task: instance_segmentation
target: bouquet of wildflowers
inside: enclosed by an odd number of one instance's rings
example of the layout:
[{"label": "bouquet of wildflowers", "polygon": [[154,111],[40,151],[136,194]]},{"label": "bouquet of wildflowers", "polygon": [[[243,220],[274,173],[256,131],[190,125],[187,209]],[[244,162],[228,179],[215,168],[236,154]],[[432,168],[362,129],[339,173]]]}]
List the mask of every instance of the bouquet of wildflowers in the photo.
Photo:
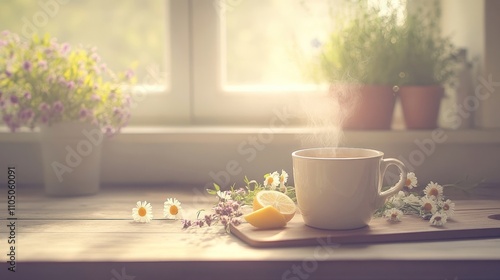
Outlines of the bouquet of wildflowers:
[{"label": "bouquet of wildflowers", "polygon": [[124,84],[134,82],[133,72],[129,70],[123,73],[115,74],[102,62],[95,48],[73,47],[66,43],[61,44],[47,35],[42,38],[35,36],[30,41],[22,41],[18,35],[5,30],[0,35],[0,110],[3,120],[10,130],[15,131],[21,127],[28,127],[32,129],[40,125],[51,125],[58,122],[67,121],[79,121],[91,123],[99,127],[107,134],[112,134],[119,131],[121,127],[126,125],[130,116],[130,97],[123,89]]},{"label": "bouquet of wildflowers", "polygon": [[376,215],[383,216],[388,220],[392,222],[399,222],[404,214],[411,214],[418,215],[429,222],[432,226],[441,226],[445,224],[448,218],[453,216],[455,207],[455,204],[450,199],[446,199],[443,193],[443,187],[437,183],[433,182],[430,182],[423,191],[423,195],[420,196],[419,194],[413,191],[417,186],[418,181],[414,173],[410,172],[403,191],[401,191],[396,195],[388,199],[384,206],[377,211]]},{"label": "bouquet of wildflowers", "polygon": [[241,206],[252,206],[255,195],[262,190],[278,190],[289,196],[292,200],[296,200],[294,186],[286,186],[288,175],[283,169],[280,175],[277,171],[264,175],[264,182],[261,184],[254,180],[249,180],[246,176],[244,179],[245,186],[238,188],[233,185],[226,191],[221,191],[220,186],[214,183],[214,189],[206,189],[209,194],[217,196],[218,202],[213,208],[213,212],[207,215],[201,216],[202,210],[198,212],[198,218],[195,220],[182,219],[183,229],[195,226],[201,227],[219,223],[229,230],[229,224],[238,225],[241,223],[241,217],[243,214],[241,210]]}]

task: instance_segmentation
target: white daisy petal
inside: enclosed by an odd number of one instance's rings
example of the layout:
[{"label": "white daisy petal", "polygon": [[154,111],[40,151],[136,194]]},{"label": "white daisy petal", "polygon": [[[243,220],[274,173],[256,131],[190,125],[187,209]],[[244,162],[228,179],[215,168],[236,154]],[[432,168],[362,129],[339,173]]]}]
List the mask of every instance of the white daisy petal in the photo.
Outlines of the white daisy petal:
[{"label": "white daisy petal", "polygon": [[443,226],[447,221],[448,216],[443,212],[435,212],[430,219],[429,223],[434,226]]},{"label": "white daisy petal", "polygon": [[276,189],[276,188],[280,183],[280,175],[276,171],[272,173],[265,177],[264,183],[264,187],[265,187],[272,190]]},{"label": "white daisy petal", "polygon": [[440,185],[431,181],[424,190],[424,194],[428,197],[438,200],[442,197],[443,193],[443,187]]},{"label": "white daisy petal", "polygon": [[454,215],[455,207],[455,203],[454,203],[449,199],[445,200],[447,201],[441,201],[439,202],[439,206],[443,212],[448,216],[446,217],[451,217]]},{"label": "white daisy petal", "polygon": [[168,219],[177,219],[182,218],[182,210],[181,203],[175,198],[168,198],[164,203],[164,217]]},{"label": "white daisy petal", "polygon": [[437,209],[437,204],[435,200],[431,198],[424,196],[423,198],[422,196],[420,203],[422,212],[425,214],[429,214],[429,213],[433,214],[436,213]]},{"label": "white daisy petal", "polygon": [[132,209],[132,216],[135,222],[148,223],[153,219],[152,211],[152,207],[150,203],[138,201],[136,204],[136,207]]},{"label": "white daisy petal", "polygon": [[403,217],[403,212],[400,210],[396,208],[392,208],[390,209],[389,209],[384,212],[384,216],[388,221],[393,222],[397,222],[401,221],[402,215]]},{"label": "white daisy petal", "polygon": [[416,187],[417,187],[418,182],[417,177],[416,177],[414,172],[409,172],[407,175],[407,179],[405,183],[405,186],[410,190]]}]

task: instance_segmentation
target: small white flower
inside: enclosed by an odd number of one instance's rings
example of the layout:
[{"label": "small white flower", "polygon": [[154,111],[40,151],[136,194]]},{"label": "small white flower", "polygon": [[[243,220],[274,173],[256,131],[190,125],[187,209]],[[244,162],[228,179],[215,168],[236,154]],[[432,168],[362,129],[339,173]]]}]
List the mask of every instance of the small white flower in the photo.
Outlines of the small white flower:
[{"label": "small white flower", "polygon": [[268,188],[272,190],[275,190],[276,188],[280,183],[280,177],[279,175],[276,171],[266,176],[264,182],[264,187]]},{"label": "small white flower", "polygon": [[280,191],[285,192],[286,192],[286,183],[288,179],[288,175],[283,169],[282,172],[279,178],[280,186]]},{"label": "small white flower", "polygon": [[424,190],[424,194],[428,197],[434,197],[434,199],[439,200],[443,194],[443,187],[440,185],[431,181]]},{"label": "small white flower", "polygon": [[419,197],[418,197],[413,194],[411,194],[403,198],[404,203],[409,204],[414,206],[419,205],[420,205],[421,201]]},{"label": "small white flower", "polygon": [[182,216],[181,211],[182,213],[182,209],[181,204],[176,198],[168,198],[164,203],[164,217],[168,219],[176,219]]},{"label": "small white flower", "polygon": [[440,201],[438,204],[443,212],[448,216],[446,217],[451,217],[454,215],[455,207],[455,203],[454,203],[449,199],[445,200],[447,201]]},{"label": "small white flower", "polygon": [[136,204],[136,208],[132,208],[132,216],[135,222],[148,223],[153,219],[152,211],[152,207],[150,203],[138,201]]},{"label": "small white flower", "polygon": [[429,213],[433,214],[436,213],[437,209],[437,204],[435,200],[431,198],[424,196],[423,198],[422,196],[420,203],[423,213]]},{"label": "small white flower", "polygon": [[441,212],[438,212],[434,213],[430,219],[429,223],[434,226],[440,226],[444,225],[447,221],[447,217],[446,213],[439,211]]},{"label": "small white flower", "polygon": [[407,175],[407,180],[406,178],[405,186],[410,190],[416,187],[417,187],[418,182],[417,177],[416,177],[414,172],[409,172]]},{"label": "small white flower", "polygon": [[221,193],[220,189],[218,192],[217,190],[217,195],[221,200],[226,201],[230,199],[231,199],[231,195],[230,193],[226,191],[222,191]]},{"label": "small white flower", "polygon": [[393,222],[397,222],[401,221],[402,215],[403,217],[403,212],[400,210],[396,208],[392,208],[390,209],[389,209],[384,212],[384,216],[388,221]]},{"label": "small white flower", "polygon": [[402,207],[404,204],[404,200],[405,194],[403,191],[399,191],[398,194],[395,195],[388,200],[388,201],[393,207],[398,208]]}]

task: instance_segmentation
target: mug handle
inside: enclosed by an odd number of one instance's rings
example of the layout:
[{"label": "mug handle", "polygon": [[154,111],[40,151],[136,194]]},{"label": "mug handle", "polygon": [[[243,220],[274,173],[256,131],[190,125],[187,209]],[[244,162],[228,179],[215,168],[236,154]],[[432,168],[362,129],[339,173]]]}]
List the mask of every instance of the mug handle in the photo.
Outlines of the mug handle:
[{"label": "mug handle", "polygon": [[392,158],[388,158],[384,159],[383,158],[380,166],[381,174],[379,181],[379,187],[383,186],[382,185],[386,170],[391,165],[395,165],[401,172],[401,178],[395,185],[388,189],[380,193],[379,194],[380,201],[379,206],[383,205],[388,197],[394,195],[402,189],[406,182],[407,178],[407,174],[408,172],[406,166],[400,161],[396,159]]}]

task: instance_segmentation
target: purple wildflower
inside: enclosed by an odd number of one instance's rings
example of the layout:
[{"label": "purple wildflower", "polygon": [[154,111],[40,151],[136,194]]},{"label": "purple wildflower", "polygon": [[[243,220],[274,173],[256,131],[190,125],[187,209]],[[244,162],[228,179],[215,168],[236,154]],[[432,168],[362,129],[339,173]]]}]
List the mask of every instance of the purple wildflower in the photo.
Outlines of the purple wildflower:
[{"label": "purple wildflower", "polygon": [[54,102],[52,106],[53,112],[58,113],[62,113],[64,110],[64,106],[62,102],[61,101],[58,101]]},{"label": "purple wildflower", "polygon": [[40,120],[42,124],[47,124],[49,122],[49,118],[46,114],[42,114],[40,117]]},{"label": "purple wildflower", "polygon": [[6,70],[5,73],[7,77],[11,77],[12,76],[12,72],[11,72],[8,70]]},{"label": "purple wildflower", "polygon": [[75,88],[75,84],[74,81],[70,81],[66,83],[67,88],[71,90]]},{"label": "purple wildflower", "polygon": [[18,115],[19,119],[24,120],[29,120],[34,117],[34,113],[31,109],[27,108],[28,109],[24,109],[20,111],[19,111]]},{"label": "purple wildflower", "polygon": [[184,219],[182,220],[183,228],[184,229],[186,229],[192,226],[192,222],[189,220]]},{"label": "purple wildflower", "polygon": [[90,114],[89,110],[85,108],[82,108],[79,113],[80,119],[83,120],[87,118]]},{"label": "purple wildflower", "polygon": [[70,50],[70,45],[67,43],[63,43],[61,47],[61,52],[63,55],[67,54]]},{"label": "purple wildflower", "polygon": [[122,114],[122,113],[120,109],[116,107],[113,108],[113,113],[116,117],[117,115],[121,116]]},{"label": "purple wildflower", "polygon": [[30,92],[25,92],[23,96],[24,98],[25,99],[30,100],[32,96]]},{"label": "purple wildflower", "polygon": [[9,123],[12,119],[12,115],[8,114],[6,114],[3,116],[3,120],[5,123]]},{"label": "purple wildflower", "polygon": [[104,127],[104,134],[108,136],[112,136],[115,133],[114,128],[110,125],[108,125]]},{"label": "purple wildflower", "polygon": [[46,104],[48,103],[43,102],[39,105],[38,109],[43,112],[48,112],[50,109],[50,105]]},{"label": "purple wildflower", "polygon": [[17,96],[15,95],[11,95],[10,98],[10,102],[13,104],[17,104],[19,100]]},{"label": "purple wildflower", "polygon": [[32,66],[31,62],[27,61],[26,60],[23,64],[23,69],[29,72],[31,71],[32,67]]},{"label": "purple wildflower", "polygon": [[0,108],[4,108],[5,106],[5,100],[0,97]]},{"label": "purple wildflower", "polygon": [[233,218],[231,221],[231,223],[235,226],[237,226],[241,224],[241,220],[238,218]]}]

